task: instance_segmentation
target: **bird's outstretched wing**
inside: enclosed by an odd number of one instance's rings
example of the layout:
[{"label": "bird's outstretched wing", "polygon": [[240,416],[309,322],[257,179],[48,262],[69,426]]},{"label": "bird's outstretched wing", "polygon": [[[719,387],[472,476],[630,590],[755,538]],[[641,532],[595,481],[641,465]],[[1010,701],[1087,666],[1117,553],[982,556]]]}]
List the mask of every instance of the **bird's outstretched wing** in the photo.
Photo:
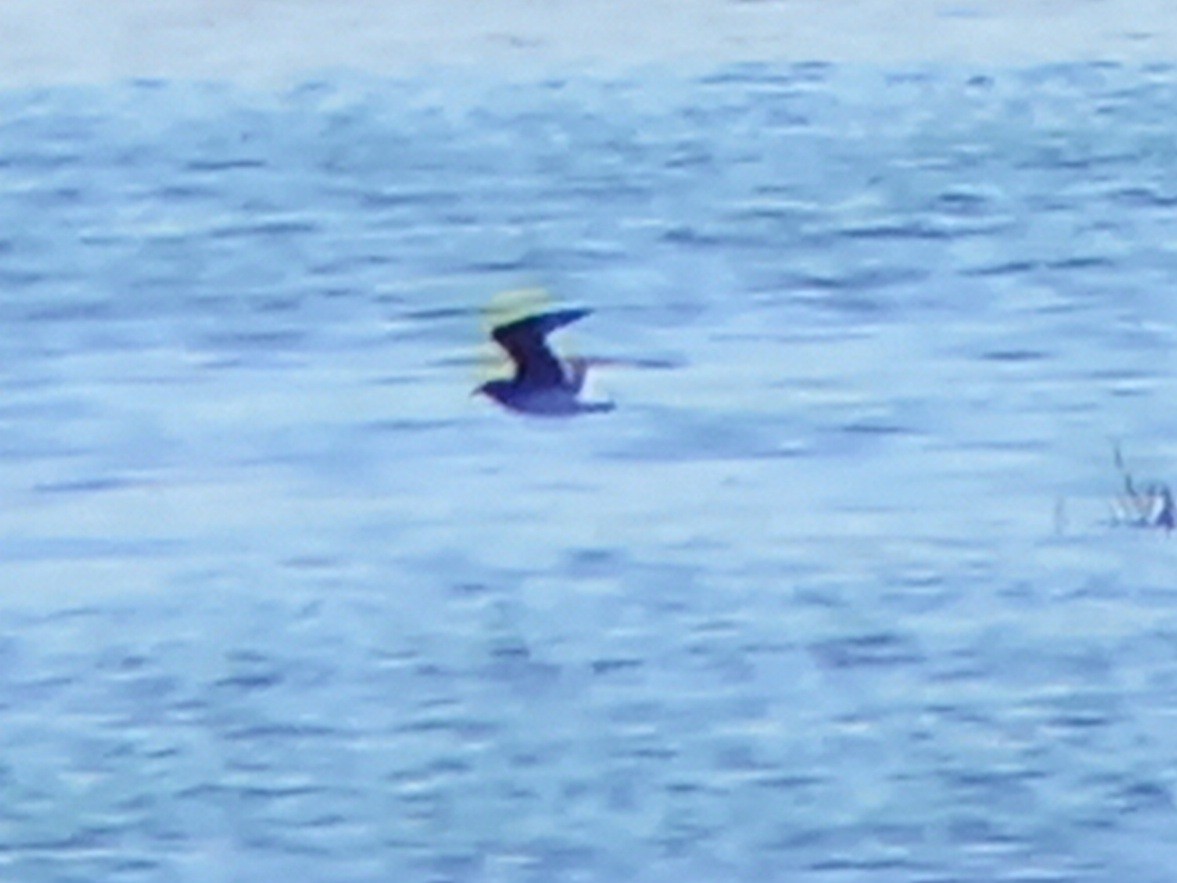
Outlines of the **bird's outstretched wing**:
[{"label": "bird's outstretched wing", "polygon": [[552,311],[523,318],[494,328],[492,334],[494,340],[506,350],[516,367],[516,382],[532,387],[543,388],[564,385],[565,379],[561,364],[546,343],[546,335],[589,314],[591,310],[580,308]]}]

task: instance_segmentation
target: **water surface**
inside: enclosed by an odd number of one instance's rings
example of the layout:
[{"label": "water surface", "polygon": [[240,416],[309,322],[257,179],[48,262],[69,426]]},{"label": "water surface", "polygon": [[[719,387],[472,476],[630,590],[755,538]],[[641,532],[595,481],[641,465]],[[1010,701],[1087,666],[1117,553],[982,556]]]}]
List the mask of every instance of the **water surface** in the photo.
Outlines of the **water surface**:
[{"label": "water surface", "polygon": [[[1177,175],[1173,68],[1074,65],[1015,70],[879,69],[814,64],[726,66],[699,78],[663,72],[519,82],[332,77],[278,92],[179,82],[13,91],[0,95],[1,465],[4,600],[0,604],[0,876],[23,881],[670,881],[1165,881],[1177,857],[1173,789],[1177,648],[1172,544],[1162,535],[1108,527],[1114,438],[1142,476],[1172,469]],[[572,422],[520,421],[468,395],[485,372],[480,310],[498,291],[536,284],[596,312],[557,341],[577,353],[656,360],[677,368],[603,371],[596,384],[618,410]]]}]

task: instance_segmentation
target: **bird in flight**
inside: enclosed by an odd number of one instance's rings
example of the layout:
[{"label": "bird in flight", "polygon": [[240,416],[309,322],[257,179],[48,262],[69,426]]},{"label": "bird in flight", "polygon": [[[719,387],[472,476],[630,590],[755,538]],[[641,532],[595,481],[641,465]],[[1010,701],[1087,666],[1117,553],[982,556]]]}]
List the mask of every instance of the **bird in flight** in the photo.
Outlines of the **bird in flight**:
[{"label": "bird in flight", "polygon": [[590,364],[599,364],[600,360],[577,358],[560,359],[550,348],[546,339],[549,333],[589,315],[591,310],[580,308],[551,310],[529,316],[493,327],[491,335],[510,357],[515,367],[514,377],[486,382],[474,391],[474,395],[483,394],[512,411],[541,416],[565,416],[610,411],[615,407],[611,402],[582,400],[580,394]]}]

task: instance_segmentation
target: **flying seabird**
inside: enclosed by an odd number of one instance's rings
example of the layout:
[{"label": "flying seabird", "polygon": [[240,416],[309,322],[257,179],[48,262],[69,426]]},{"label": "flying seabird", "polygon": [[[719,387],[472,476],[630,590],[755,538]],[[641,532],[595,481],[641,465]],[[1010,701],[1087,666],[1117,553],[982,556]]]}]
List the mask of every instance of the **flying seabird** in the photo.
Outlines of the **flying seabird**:
[{"label": "flying seabird", "polygon": [[614,406],[609,402],[589,402],[578,398],[591,360],[580,358],[561,359],[547,346],[546,335],[588,315],[592,310],[580,308],[554,310],[532,315],[494,327],[491,333],[494,340],[507,352],[515,366],[513,378],[488,381],[476,389],[473,394],[484,394],[510,410],[540,416],[571,416],[584,413],[611,411]]}]

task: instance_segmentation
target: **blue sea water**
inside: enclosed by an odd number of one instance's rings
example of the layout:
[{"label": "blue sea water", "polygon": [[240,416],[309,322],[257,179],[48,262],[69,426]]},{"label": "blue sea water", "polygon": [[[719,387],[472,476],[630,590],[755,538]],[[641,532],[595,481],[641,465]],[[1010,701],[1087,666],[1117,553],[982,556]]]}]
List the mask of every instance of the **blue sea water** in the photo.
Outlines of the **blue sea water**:
[{"label": "blue sea water", "polygon": [[[817,65],[730,65],[701,76],[664,70],[519,82],[453,73],[397,81],[339,74],[277,92],[181,81],[15,91],[0,94],[0,493],[0,881],[427,881],[431,883],[769,881],[961,883],[1172,880],[1177,866],[1177,547],[1164,534],[1109,525],[1116,441],[1134,470],[1172,480],[1177,469],[1174,350],[1177,315],[1177,67],[1088,64],[1013,70],[883,69]],[[595,313],[555,339],[561,349],[658,365],[601,370],[595,385],[618,409],[571,422],[518,419],[469,394],[487,371],[482,308],[500,291],[537,286]]]}]

